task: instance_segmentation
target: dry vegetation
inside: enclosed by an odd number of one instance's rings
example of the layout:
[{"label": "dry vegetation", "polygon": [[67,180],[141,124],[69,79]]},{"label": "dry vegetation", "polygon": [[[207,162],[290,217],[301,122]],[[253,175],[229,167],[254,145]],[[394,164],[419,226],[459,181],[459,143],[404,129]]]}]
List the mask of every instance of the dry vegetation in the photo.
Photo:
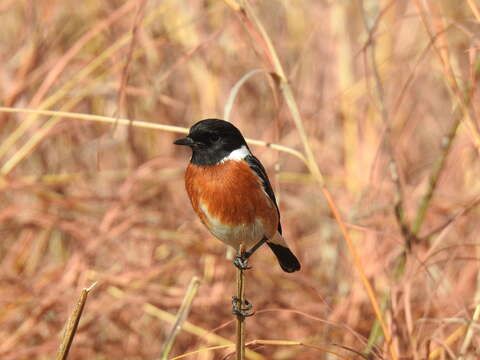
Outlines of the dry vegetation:
[{"label": "dry vegetation", "polygon": [[[303,264],[302,271],[291,275],[282,272],[267,249],[261,249],[253,258],[254,269],[247,274],[247,298],[253,302],[258,313],[247,321],[247,341],[262,339],[298,341],[317,345],[353,359],[361,356],[341,347],[367,353],[372,358],[438,359],[453,358],[476,359],[480,354],[478,318],[480,314],[479,240],[480,226],[479,137],[480,5],[476,0],[251,1],[245,11],[234,0],[26,1],[0,1],[0,101],[2,106],[111,116],[186,127],[205,117],[222,117],[234,85],[251,70],[264,69],[247,78],[234,102],[230,119],[250,138],[272,142],[313,155],[308,166],[293,154],[259,146],[251,147],[267,168],[280,199],[284,231]],[[175,339],[170,357],[234,340],[234,324],[229,301],[235,290],[235,272],[222,244],[212,238],[196,219],[183,189],[183,172],[190,154],[171,145],[178,134],[167,131],[24,113],[9,113],[0,111],[0,359],[51,359],[56,353],[63,327],[82,289],[98,281],[89,296],[69,359],[157,359],[191,280],[196,274],[202,279],[185,327]],[[252,345],[249,359],[333,359],[337,357],[309,346]],[[233,348],[200,352],[189,359],[223,359]],[[348,232],[346,238],[331,212],[333,203],[338,207]],[[294,122],[295,100],[303,123]],[[303,125],[308,135],[308,144],[301,135]],[[326,180],[323,187],[315,163]],[[382,336],[381,321],[390,343]],[[374,297],[368,295],[368,284],[372,285]],[[288,78],[294,98],[288,96]],[[325,201],[330,193],[334,203]]]}]

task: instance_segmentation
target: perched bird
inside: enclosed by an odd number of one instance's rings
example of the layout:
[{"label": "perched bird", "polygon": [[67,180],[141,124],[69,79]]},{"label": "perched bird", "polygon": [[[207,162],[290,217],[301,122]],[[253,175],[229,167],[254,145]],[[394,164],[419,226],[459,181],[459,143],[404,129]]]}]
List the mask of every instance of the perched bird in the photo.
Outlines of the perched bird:
[{"label": "perched bird", "polygon": [[251,152],[244,138],[238,129],[227,121],[216,119],[205,119],[194,124],[186,137],[176,140],[173,144],[188,146],[192,149],[192,156],[185,175],[185,186],[193,208],[202,222],[213,235],[228,245],[238,250],[242,243],[249,249],[241,256],[237,256],[234,262],[238,268],[247,269],[247,259],[265,242],[274,253],[282,269],[289,273],[300,270],[300,263],[291,251],[282,235],[279,209],[265,169],[261,163]]}]

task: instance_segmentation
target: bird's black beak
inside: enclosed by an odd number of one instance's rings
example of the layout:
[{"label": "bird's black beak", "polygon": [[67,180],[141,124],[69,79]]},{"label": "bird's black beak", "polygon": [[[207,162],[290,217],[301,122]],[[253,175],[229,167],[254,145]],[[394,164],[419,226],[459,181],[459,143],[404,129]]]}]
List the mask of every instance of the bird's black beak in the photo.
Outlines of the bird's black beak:
[{"label": "bird's black beak", "polygon": [[187,136],[186,137],[178,139],[173,143],[176,145],[190,146],[194,145],[194,140],[191,138]]}]

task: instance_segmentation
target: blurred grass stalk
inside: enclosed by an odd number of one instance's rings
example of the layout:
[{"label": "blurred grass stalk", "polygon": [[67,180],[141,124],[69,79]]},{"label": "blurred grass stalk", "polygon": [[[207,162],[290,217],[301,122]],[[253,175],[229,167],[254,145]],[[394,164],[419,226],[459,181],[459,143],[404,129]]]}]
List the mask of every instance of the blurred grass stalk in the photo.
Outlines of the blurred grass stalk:
[{"label": "blurred grass stalk", "polygon": [[[459,95],[466,92],[461,91],[454,75],[448,43],[446,39],[446,29],[443,21],[438,21],[439,33],[434,35],[423,14],[422,19],[430,38],[433,47],[436,51],[442,65],[448,88],[452,97],[460,96],[459,104],[453,114],[453,122],[442,142],[441,152],[434,164],[432,171],[429,178],[427,188],[419,203],[413,225],[409,225],[404,218],[405,213],[401,186],[398,175],[392,143],[390,139],[390,125],[386,111],[382,82],[379,70],[379,65],[388,59],[390,52],[386,54],[382,49],[379,57],[376,52],[376,48],[384,49],[381,40],[391,31],[387,31],[376,39],[373,38],[375,34],[368,34],[371,41],[370,47],[371,61],[371,66],[375,75],[378,99],[387,131],[386,139],[390,157],[395,170],[393,178],[397,188],[397,203],[395,211],[399,225],[405,238],[406,250],[395,260],[396,264],[394,274],[397,281],[403,276],[405,269],[407,252],[410,248],[412,239],[418,239],[420,231],[439,180],[442,173],[455,136],[464,116],[469,116],[466,108],[470,103],[470,99]],[[377,342],[379,337],[377,322],[370,333],[367,354],[371,349],[372,345]],[[387,304],[390,300],[388,292],[382,299],[382,309],[388,309]],[[394,26],[391,16],[383,16],[390,29]],[[412,348],[417,348],[416,338],[411,333],[410,338],[412,342]],[[435,358],[440,352],[434,351],[429,358]],[[376,30],[370,29],[366,19],[367,32]],[[416,4],[422,14],[418,0]],[[454,98],[451,102],[456,103]],[[385,9],[390,5],[386,4]],[[440,45],[436,46],[438,41]],[[476,135],[474,130],[474,139]]]},{"label": "blurred grass stalk", "polygon": [[58,360],[63,360],[67,359],[69,351],[71,346],[84,308],[89,294],[93,289],[97,283],[93,283],[90,287],[83,289],[79,299],[73,312],[67,322],[64,334],[62,338],[61,344],[55,359]]},{"label": "blurred grass stalk", "polygon": [[[0,112],[9,113],[22,113],[39,115],[81,120],[86,121],[90,121],[117,125],[129,126],[147,129],[157,130],[176,133],[187,134],[189,130],[188,128],[170,125],[166,125],[157,123],[104,116],[78,113],[61,111],[40,110],[4,107],[0,106]],[[304,155],[299,151],[290,147],[265,141],[246,138],[247,143],[259,146],[266,147],[293,155],[307,165],[309,165]],[[6,175],[8,173],[2,173],[0,168],[0,175]]]},{"label": "blurred grass stalk", "polygon": [[178,334],[181,330],[183,325],[187,318],[191,308],[194,299],[197,293],[200,283],[200,279],[195,275],[191,280],[188,286],[186,293],[179,310],[177,314],[175,322],[163,346],[161,353],[160,360],[167,360],[173,346],[175,340]]},{"label": "blurred grass stalk", "polygon": [[[403,219],[404,211],[401,190],[398,182],[397,189],[400,201],[396,210],[397,218],[406,242],[406,250],[395,261],[396,265],[394,272],[397,282],[403,276],[405,269],[407,252],[411,245],[410,240],[419,238],[421,229],[428,211],[430,204],[444,168],[459,126],[465,121],[475,144],[479,144],[478,132],[469,115],[468,109],[471,100],[470,92],[460,88],[455,75],[460,70],[453,67],[448,42],[446,38],[447,29],[445,25],[445,18],[439,9],[432,11],[434,20],[437,26],[436,33],[431,29],[423,8],[419,1],[415,1],[430,40],[442,66],[444,77],[454,105],[453,120],[449,130],[442,140],[441,151],[434,164],[428,180],[428,185],[418,205],[415,217],[411,226]],[[378,73],[379,58],[375,56],[375,39],[371,45],[371,65],[374,72]],[[456,330],[444,341],[449,345],[463,335],[465,328],[462,326]],[[367,354],[371,349],[372,345],[378,340],[378,323],[376,323],[371,332],[367,349]],[[379,93],[379,100],[384,110],[382,89],[380,76],[375,76]],[[444,349],[440,347],[429,354],[429,359],[434,359],[443,354]],[[389,294],[385,294],[382,300],[382,309],[388,309]],[[417,340],[411,333],[410,338],[412,342],[412,348],[417,348]],[[393,162],[393,147],[390,151]],[[453,63],[458,64],[458,60],[454,59]],[[391,125],[387,123],[387,128]]]},{"label": "blurred grass stalk", "polygon": [[414,0],[427,33],[429,36],[443,70],[444,78],[452,100],[452,105],[455,109],[453,116],[454,119],[449,131],[442,140],[442,152],[435,162],[428,184],[428,187],[419,204],[414,222],[411,230],[414,235],[418,236],[425,218],[427,211],[446,161],[459,126],[463,122],[470,131],[473,141],[477,146],[477,150],[480,150],[480,138],[477,127],[469,115],[468,107],[471,105],[471,93],[466,89],[462,89],[455,75],[461,72],[452,64],[458,64],[459,60],[452,57],[449,44],[446,35],[447,30],[445,17],[438,8],[431,12],[435,23],[437,35],[431,27],[425,15],[424,9],[418,0]]},{"label": "blurred grass stalk", "polygon": [[[457,80],[457,74],[461,73],[457,67],[459,61],[451,55],[450,47],[446,35],[447,30],[446,23],[447,25],[446,17],[443,13],[440,5],[430,2],[427,4],[421,4],[419,0],[415,0],[415,4],[420,13],[423,24],[431,40],[439,61],[442,66],[444,76],[451,98],[454,109],[454,120],[450,130],[444,138],[442,142],[442,153],[435,163],[429,180],[428,187],[419,205],[412,231],[417,235],[420,231],[426,215],[427,211],[446,161],[459,126],[464,123],[478,151],[480,151],[480,137],[477,125],[470,115],[469,108],[471,105],[471,97],[472,93],[467,89],[463,89]],[[470,344],[471,338],[471,322],[467,325],[462,325],[450,334],[443,342],[443,344],[436,348],[429,356],[429,360],[433,360],[445,354],[445,346],[449,346],[455,342],[465,334],[465,337],[460,350],[460,358],[463,358],[464,353]],[[468,1],[470,7],[475,17],[480,21],[478,9],[472,1]],[[431,26],[429,20],[426,16],[426,11],[423,6],[428,6],[433,19],[433,26]],[[473,322],[477,321],[479,316],[479,305],[477,305],[472,320]],[[435,40],[438,32],[438,39],[439,45],[437,46]],[[479,290],[477,285],[477,295]]]},{"label": "blurred grass stalk", "polygon": [[[383,143],[387,154],[391,179],[395,186],[395,193],[394,208],[399,227],[405,235],[405,246],[408,250],[411,246],[408,226],[404,217],[405,211],[402,185],[397,164],[392,136],[392,121],[385,102],[387,95],[383,81],[384,70],[388,68],[390,59],[392,55],[392,30],[395,25],[395,2],[383,1],[379,3],[371,1],[359,1],[365,30],[367,38],[364,50],[365,54],[365,66],[370,66],[374,83],[374,90],[375,94],[372,98],[372,114],[381,118],[385,132]],[[372,352],[374,346],[382,340],[381,324],[377,318],[370,330],[367,346],[363,352],[368,355]],[[389,305],[391,300],[389,291],[385,291],[381,299],[381,312],[387,314],[392,309]],[[398,340],[393,345],[397,353],[399,352]],[[381,71],[379,64],[383,65]],[[403,251],[401,257],[403,261]]]},{"label": "blurred grass stalk", "polygon": [[355,193],[361,188],[361,184],[357,180],[361,178],[358,173],[359,169],[358,152],[359,147],[358,138],[358,129],[354,112],[356,108],[351,105],[354,101],[350,92],[343,90],[353,88],[355,81],[353,70],[354,65],[353,62],[354,57],[352,49],[351,36],[348,28],[350,13],[355,6],[355,2],[338,2],[333,5],[332,22],[338,43],[338,80],[342,95],[339,101],[339,105],[338,112],[344,123],[343,130],[343,144],[345,155],[345,161],[344,159],[346,173],[345,178],[345,182],[348,189]]},{"label": "blurred grass stalk", "polygon": [[[415,5],[419,12],[421,19],[442,67],[445,81],[452,100],[453,107],[459,107],[462,113],[461,119],[468,130],[473,142],[477,148],[477,152],[480,152],[480,129],[474,120],[470,115],[469,109],[470,105],[470,93],[467,89],[463,89],[457,78],[456,74],[460,73],[458,67],[459,61],[450,55],[451,53],[449,43],[446,34],[449,22],[443,12],[442,4],[431,1],[423,3],[419,0],[414,0]],[[475,17],[478,9],[474,4],[469,4]],[[440,46],[435,46],[437,41]],[[430,16],[426,16],[427,12]]]},{"label": "blurred grass stalk", "polygon": [[[192,352],[175,357],[174,359],[178,359],[197,353],[210,350],[226,348],[236,346],[233,342],[208,330],[204,329],[189,322],[185,321],[183,325],[183,330],[196,336],[209,343],[219,344],[212,347],[203,349],[196,350]],[[143,310],[148,314],[164,321],[174,324],[177,317],[151,304],[147,303],[143,305]],[[247,349],[245,353],[247,359],[252,360],[267,360],[264,356],[251,350]],[[124,293],[121,290],[115,289],[119,292]]]},{"label": "blurred grass stalk", "polygon": [[[268,340],[258,339],[248,342],[245,347],[251,347],[260,345],[263,346],[279,346],[288,347],[299,346],[316,350],[329,354],[333,355],[338,358],[342,360],[352,360],[336,352],[320,346],[312,344],[297,341],[285,340]],[[200,354],[209,351],[217,350],[222,349],[226,349],[233,346],[232,344],[230,345],[223,345],[213,346],[205,348],[200,349],[177,356],[169,360],[177,360],[185,358],[195,354]],[[227,359],[229,355],[228,355],[222,359]],[[351,349],[345,348],[349,351]]]},{"label": "blurred grass stalk", "polygon": [[[121,49],[128,44],[133,34],[129,32],[119,39],[112,45],[105,50],[90,63],[77,73],[73,77],[47,98],[40,102],[40,97],[34,100],[39,103],[36,107],[39,110],[45,110],[51,108],[61,100],[70,95],[70,91],[91,74],[99,68]],[[20,124],[0,145],[0,157],[4,156],[9,150],[35,123],[37,119],[38,113],[32,112],[29,117]],[[31,151],[38,141],[26,147],[24,151],[18,152],[4,164],[1,170],[2,174],[6,175]],[[143,22],[146,25],[152,22],[165,11],[165,6],[157,6],[155,10],[150,12]],[[78,51],[88,43],[78,40]],[[69,109],[75,105],[68,106],[64,105],[63,109]],[[79,103],[83,96],[73,100]],[[101,81],[102,76],[97,76],[96,81]],[[97,35],[101,32],[97,32],[92,35],[92,37]],[[50,128],[51,123],[49,122],[46,128]],[[95,82],[89,84],[89,86],[93,86]],[[60,69],[60,71],[62,67],[60,63]],[[36,135],[37,140],[39,135]]]}]

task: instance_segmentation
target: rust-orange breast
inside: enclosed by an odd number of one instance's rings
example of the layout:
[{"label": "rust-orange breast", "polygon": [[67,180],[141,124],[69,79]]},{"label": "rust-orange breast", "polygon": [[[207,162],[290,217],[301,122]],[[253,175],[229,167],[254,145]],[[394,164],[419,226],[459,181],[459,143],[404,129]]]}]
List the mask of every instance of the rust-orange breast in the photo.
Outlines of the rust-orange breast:
[{"label": "rust-orange breast", "polygon": [[[259,221],[263,223],[265,235],[270,238],[275,234],[278,224],[278,216],[275,206],[263,190],[261,181],[252,171],[245,161],[227,161],[226,162],[211,166],[199,166],[190,163],[187,169],[185,179],[186,189],[192,204],[193,208],[204,224],[211,230],[212,223],[208,218],[212,217],[223,224],[231,226],[242,224],[247,226]],[[208,212],[208,216],[204,212],[206,206]]]}]

